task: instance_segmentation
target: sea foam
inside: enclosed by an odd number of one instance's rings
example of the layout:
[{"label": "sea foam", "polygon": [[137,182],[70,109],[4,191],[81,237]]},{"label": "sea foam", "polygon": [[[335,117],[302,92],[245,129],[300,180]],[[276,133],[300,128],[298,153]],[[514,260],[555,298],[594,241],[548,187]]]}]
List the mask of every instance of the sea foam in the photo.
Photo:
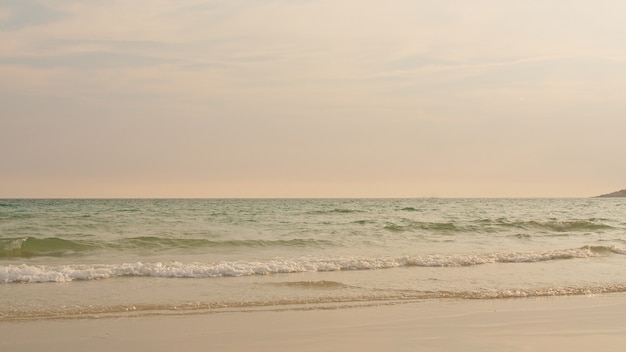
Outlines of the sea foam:
[{"label": "sea foam", "polygon": [[592,247],[586,246],[581,248],[549,251],[537,253],[532,252],[522,253],[502,253],[467,255],[444,255],[410,256],[394,258],[345,257],[335,258],[316,258],[312,257],[290,258],[259,261],[226,261],[214,263],[195,263],[170,262],[142,263],[142,262],[118,264],[43,266],[22,264],[16,265],[0,266],[0,283],[26,283],[67,282],[79,280],[95,280],[120,277],[204,278],[248,276],[308,272],[319,272],[386,269],[401,267],[457,267],[479,265],[493,263],[525,263],[556,260],[593,257],[605,252],[620,254],[626,254],[626,249],[613,247]]}]

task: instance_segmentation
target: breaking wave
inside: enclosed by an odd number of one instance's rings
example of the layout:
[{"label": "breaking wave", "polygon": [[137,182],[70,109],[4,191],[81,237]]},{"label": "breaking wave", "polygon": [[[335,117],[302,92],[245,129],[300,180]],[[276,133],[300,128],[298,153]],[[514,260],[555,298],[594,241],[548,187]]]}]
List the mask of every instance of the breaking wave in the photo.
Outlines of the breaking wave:
[{"label": "breaking wave", "polygon": [[469,255],[436,255],[390,258],[345,257],[337,258],[318,258],[308,257],[259,261],[226,261],[214,263],[192,263],[168,262],[144,263],[140,262],[108,265],[73,265],[51,266],[29,265],[25,264],[17,265],[0,266],[0,283],[28,283],[67,282],[79,280],[95,280],[119,277],[205,278],[230,277],[311,272],[321,272],[388,269],[403,267],[459,267],[498,263],[529,263],[546,261],[594,257],[600,255],[615,254],[626,255],[626,248],[595,246],[585,246],[580,248],[539,252],[515,253],[500,253]]}]

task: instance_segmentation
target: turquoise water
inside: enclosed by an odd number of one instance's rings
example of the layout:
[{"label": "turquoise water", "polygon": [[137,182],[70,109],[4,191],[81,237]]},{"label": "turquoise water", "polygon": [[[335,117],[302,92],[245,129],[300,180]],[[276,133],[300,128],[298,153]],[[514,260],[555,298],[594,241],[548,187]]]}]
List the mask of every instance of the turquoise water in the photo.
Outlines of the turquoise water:
[{"label": "turquoise water", "polygon": [[589,294],[626,291],[626,199],[206,199],[182,200],[117,199],[113,200],[0,200],[0,316],[6,319],[27,317],[90,316],[101,314],[158,314],[236,309],[294,309],[428,299],[486,299],[554,295]]}]

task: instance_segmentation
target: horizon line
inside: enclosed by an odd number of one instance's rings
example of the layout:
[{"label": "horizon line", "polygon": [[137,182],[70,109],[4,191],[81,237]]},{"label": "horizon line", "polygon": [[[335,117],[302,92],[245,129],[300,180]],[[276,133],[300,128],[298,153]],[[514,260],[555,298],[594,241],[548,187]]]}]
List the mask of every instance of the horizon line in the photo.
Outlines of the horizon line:
[{"label": "horizon line", "polygon": [[526,197],[522,196],[419,196],[397,197],[340,197],[342,196],[334,197],[0,197],[3,200],[290,200],[309,200],[356,199],[440,199],[578,199],[603,198],[601,194],[594,196],[530,196]]}]

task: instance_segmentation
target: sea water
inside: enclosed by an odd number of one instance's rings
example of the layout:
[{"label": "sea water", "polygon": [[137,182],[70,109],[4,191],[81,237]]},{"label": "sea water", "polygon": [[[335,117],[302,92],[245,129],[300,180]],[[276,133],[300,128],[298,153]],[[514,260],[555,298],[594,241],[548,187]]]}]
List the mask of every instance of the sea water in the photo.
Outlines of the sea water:
[{"label": "sea water", "polygon": [[94,199],[0,199],[0,319],[83,317],[110,315],[174,314],[264,309],[321,309],[439,299],[493,299],[626,292],[626,199],[608,199]]}]

